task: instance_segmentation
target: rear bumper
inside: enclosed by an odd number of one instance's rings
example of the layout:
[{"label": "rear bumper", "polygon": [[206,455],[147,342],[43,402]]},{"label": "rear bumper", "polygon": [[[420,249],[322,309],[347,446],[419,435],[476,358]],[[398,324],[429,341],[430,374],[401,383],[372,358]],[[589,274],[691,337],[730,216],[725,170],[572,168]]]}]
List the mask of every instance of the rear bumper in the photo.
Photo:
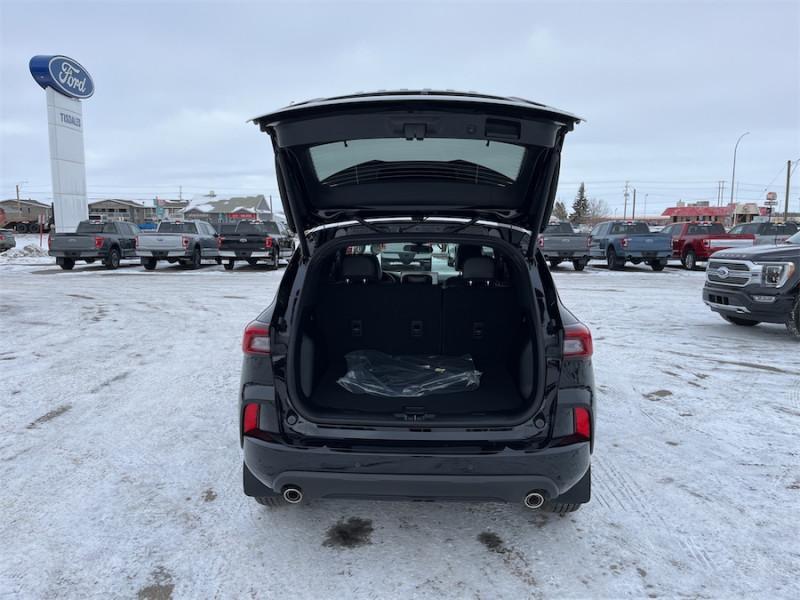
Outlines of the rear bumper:
[{"label": "rear bumper", "polygon": [[589,260],[590,256],[586,250],[577,250],[573,251],[567,250],[561,250],[557,251],[544,249],[543,254],[546,260],[555,259],[573,260],[578,259],[584,259]]},{"label": "rear bumper", "polygon": [[[795,298],[789,294],[776,294],[776,289],[758,287],[748,290],[731,286],[713,286],[706,284],[703,290],[703,301],[713,311],[723,315],[735,316],[755,321],[782,324],[788,320]],[[774,302],[758,302],[752,296],[774,297]]]},{"label": "rear bumper", "polygon": [[185,250],[157,250],[137,249],[136,254],[139,257],[163,259],[174,257],[187,257],[189,256]]},{"label": "rear bumper", "polygon": [[108,255],[106,251],[96,250],[76,250],[72,251],[62,250],[48,250],[48,255],[59,258],[86,259],[84,258],[103,258]]},{"label": "rear bumper", "polygon": [[250,258],[271,258],[274,254],[270,251],[229,250],[219,250],[219,256],[223,258],[231,258],[244,260]]},{"label": "rear bumper", "polygon": [[575,486],[589,470],[590,450],[588,442],[562,447],[531,451],[505,449],[494,453],[464,455],[444,454],[335,451],[329,448],[304,448],[247,437],[244,441],[244,460],[248,469],[261,484],[277,492],[291,485],[300,487],[306,496],[312,498],[354,497],[384,499],[402,499],[473,500],[519,502],[531,491],[539,491],[551,500]]},{"label": "rear bumper", "polygon": [[624,252],[626,259],[662,260],[666,260],[672,257],[672,250],[654,251],[630,251],[624,250]]}]

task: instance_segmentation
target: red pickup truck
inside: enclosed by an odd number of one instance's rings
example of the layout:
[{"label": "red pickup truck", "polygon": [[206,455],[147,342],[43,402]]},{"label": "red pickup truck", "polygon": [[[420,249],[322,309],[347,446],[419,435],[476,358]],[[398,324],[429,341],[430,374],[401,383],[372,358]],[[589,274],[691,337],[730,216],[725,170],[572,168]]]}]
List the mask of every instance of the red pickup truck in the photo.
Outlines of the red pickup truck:
[{"label": "red pickup truck", "polygon": [[661,233],[669,234],[672,238],[673,252],[673,258],[680,259],[685,268],[691,270],[697,269],[697,262],[706,262],[713,253],[724,249],[755,245],[755,236],[751,234],[731,234],[726,232],[722,224],[717,223],[687,222],[685,223],[675,223],[664,228]]}]

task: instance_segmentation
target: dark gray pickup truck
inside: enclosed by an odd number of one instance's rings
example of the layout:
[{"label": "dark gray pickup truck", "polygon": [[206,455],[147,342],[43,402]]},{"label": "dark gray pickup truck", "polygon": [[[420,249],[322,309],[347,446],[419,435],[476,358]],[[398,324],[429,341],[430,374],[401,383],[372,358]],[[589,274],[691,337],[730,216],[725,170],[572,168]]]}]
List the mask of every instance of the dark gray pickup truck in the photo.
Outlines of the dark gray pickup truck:
[{"label": "dark gray pickup truck", "polygon": [[552,268],[557,267],[562,261],[571,261],[576,271],[582,271],[590,260],[589,249],[589,234],[576,232],[569,222],[550,223],[539,238],[539,247]]},{"label": "dark gray pickup truck", "polygon": [[272,221],[242,221],[234,225],[225,225],[221,231],[219,255],[224,262],[225,270],[233,270],[236,260],[245,261],[253,267],[260,261],[264,261],[272,269],[278,268],[280,259],[289,259],[294,252],[295,246],[293,237],[282,234],[277,223]]},{"label": "dark gray pickup truck", "polygon": [[108,269],[115,269],[119,267],[121,259],[128,258],[136,258],[136,238],[139,233],[139,229],[135,224],[126,222],[106,222],[84,221],[79,224],[75,233],[56,233],[51,236],[48,255],[56,257],[56,262],[63,270],[71,270],[74,266],[76,261],[83,260],[89,265],[99,258]]},{"label": "dark gray pickup truck", "polygon": [[703,300],[713,311],[718,313],[727,321],[738,326],[755,326],[761,322],[785,324],[792,335],[800,339],[800,231],[781,244],[769,246],[762,245],[745,248],[737,248],[716,252],[709,261],[703,293]]}]

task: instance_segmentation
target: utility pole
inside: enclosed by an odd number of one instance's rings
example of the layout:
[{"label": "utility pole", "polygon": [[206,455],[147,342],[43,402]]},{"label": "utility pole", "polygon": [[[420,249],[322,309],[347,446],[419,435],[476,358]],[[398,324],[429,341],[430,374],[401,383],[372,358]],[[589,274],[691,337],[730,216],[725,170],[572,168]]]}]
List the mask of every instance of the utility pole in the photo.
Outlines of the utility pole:
[{"label": "utility pole", "polygon": [[179,201],[182,201],[182,185],[180,185],[179,188]]},{"label": "utility pole", "polygon": [[629,187],[629,182],[627,181],[625,182],[624,195],[624,209],[623,220],[627,220],[627,208],[629,193],[628,191]]},{"label": "utility pole", "polygon": [[784,219],[785,223],[788,219],[789,204],[790,186],[791,170],[792,162],[790,159],[787,163],[786,185],[785,192],[785,200]]},{"label": "utility pole", "polygon": [[720,206],[722,206],[722,202],[724,201],[725,182],[724,180],[720,182],[721,189],[720,194]]},{"label": "utility pole", "polygon": [[633,194],[632,215],[632,220],[635,220],[636,200],[636,188],[634,188],[633,190]]}]

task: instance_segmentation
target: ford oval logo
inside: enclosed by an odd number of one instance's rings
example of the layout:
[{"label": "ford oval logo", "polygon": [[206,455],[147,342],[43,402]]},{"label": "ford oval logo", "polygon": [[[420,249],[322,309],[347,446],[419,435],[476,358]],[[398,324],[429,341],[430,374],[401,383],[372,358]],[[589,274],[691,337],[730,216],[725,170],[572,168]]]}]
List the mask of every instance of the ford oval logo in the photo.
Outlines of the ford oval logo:
[{"label": "ford oval logo", "polygon": [[91,97],[94,92],[94,83],[87,70],[78,62],[65,56],[57,55],[38,55],[31,58],[29,65],[30,71],[35,81],[43,88],[50,87],[62,94],[72,98],[83,99]]},{"label": "ford oval logo", "polygon": [[730,276],[730,271],[727,267],[723,266],[724,267],[719,267],[717,270],[717,276],[721,279],[726,279]]}]

